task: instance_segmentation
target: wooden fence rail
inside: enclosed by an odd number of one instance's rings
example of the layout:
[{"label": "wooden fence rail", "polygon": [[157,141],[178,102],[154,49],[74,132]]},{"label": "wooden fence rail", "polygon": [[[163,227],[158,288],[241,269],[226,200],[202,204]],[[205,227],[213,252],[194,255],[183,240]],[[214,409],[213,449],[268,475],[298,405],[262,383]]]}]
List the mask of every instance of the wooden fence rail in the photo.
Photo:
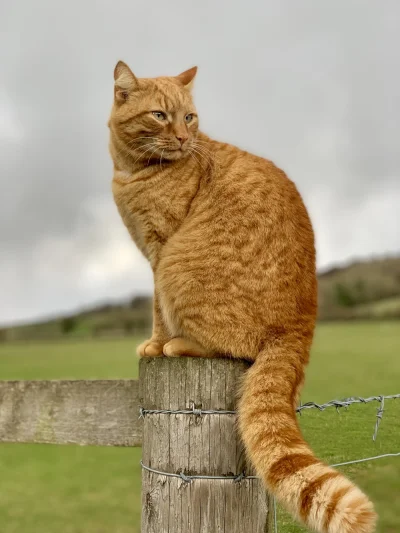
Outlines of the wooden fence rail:
[{"label": "wooden fence rail", "polygon": [[[142,503],[142,533],[265,533],[272,532],[272,520],[268,498],[258,479],[231,480],[245,470],[248,476],[252,473],[246,462],[242,447],[236,434],[235,415],[219,412],[235,410],[237,385],[248,366],[245,362],[224,359],[170,358],[141,359],[139,380],[31,381],[0,381],[0,442],[127,446],[143,446]],[[211,414],[186,413],[178,414],[173,411],[191,410],[194,405],[196,409],[218,411]],[[185,476],[211,476],[211,479],[189,479]],[[145,411],[144,416],[139,416],[141,406]],[[182,477],[174,476],[183,473]]]},{"label": "wooden fence rail", "polygon": [[79,380],[76,381],[0,381],[0,442],[66,444],[117,446],[140,446],[142,439],[142,424],[139,419],[138,380]]}]

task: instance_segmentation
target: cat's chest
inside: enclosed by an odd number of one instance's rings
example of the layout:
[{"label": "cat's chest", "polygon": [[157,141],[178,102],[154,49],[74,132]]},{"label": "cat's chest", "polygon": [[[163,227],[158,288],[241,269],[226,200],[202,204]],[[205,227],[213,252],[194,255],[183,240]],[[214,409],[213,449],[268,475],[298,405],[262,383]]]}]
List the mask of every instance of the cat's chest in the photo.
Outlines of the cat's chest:
[{"label": "cat's chest", "polygon": [[156,261],[160,249],[177,230],[188,212],[188,200],[175,191],[164,188],[148,188],[141,186],[123,184],[113,181],[113,193],[120,214],[131,236],[142,253],[152,262]]}]

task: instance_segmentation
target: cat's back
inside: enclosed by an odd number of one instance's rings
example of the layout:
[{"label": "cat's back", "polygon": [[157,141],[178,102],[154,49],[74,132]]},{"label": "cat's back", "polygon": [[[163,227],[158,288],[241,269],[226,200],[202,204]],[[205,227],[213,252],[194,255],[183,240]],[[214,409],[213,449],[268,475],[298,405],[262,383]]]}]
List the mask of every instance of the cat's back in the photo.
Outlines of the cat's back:
[{"label": "cat's back", "polygon": [[211,180],[210,193],[212,205],[219,204],[227,211],[231,206],[236,218],[242,208],[246,211],[246,218],[252,217],[252,213],[260,215],[265,212],[269,213],[267,218],[276,217],[282,218],[289,217],[308,217],[305,206],[294,182],[288,178],[285,172],[272,161],[241,149],[233,145],[225,143],[213,142],[213,151],[215,158],[215,171]]},{"label": "cat's back", "polygon": [[[209,141],[209,155],[213,157],[214,164],[210,173],[204,176],[197,195],[185,220],[177,234],[171,240],[164,253],[179,251],[186,257],[188,249],[197,250],[207,256],[222,254],[227,260],[242,254],[249,254],[245,250],[254,248],[258,252],[253,254],[255,258],[266,253],[267,249],[272,246],[277,256],[284,250],[291,256],[314,250],[314,235],[309,217],[301,197],[294,183],[271,161],[255,155],[229,144]],[[287,249],[288,242],[292,245]]]}]

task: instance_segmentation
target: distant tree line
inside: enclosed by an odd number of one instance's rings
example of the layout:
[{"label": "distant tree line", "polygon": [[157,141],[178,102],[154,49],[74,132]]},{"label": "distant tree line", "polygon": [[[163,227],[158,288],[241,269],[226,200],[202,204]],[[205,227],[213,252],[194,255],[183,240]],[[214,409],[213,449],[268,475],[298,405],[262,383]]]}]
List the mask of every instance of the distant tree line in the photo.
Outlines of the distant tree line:
[{"label": "distant tree line", "polygon": [[[400,257],[353,263],[347,267],[331,269],[319,275],[319,320],[373,319],[400,319]],[[0,329],[0,342],[11,340],[23,340],[92,337],[101,336],[147,336],[151,330],[152,320],[152,299],[148,296],[137,295],[124,303],[103,305],[72,315],[42,323]]]}]

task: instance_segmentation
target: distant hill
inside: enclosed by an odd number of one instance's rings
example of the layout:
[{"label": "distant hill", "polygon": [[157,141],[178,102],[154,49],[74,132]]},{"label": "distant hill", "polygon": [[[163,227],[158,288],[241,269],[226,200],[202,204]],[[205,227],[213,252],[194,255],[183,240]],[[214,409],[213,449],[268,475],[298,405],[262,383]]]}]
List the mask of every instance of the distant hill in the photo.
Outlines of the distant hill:
[{"label": "distant hill", "polygon": [[129,301],[117,304],[105,304],[97,306],[72,314],[38,322],[31,324],[0,329],[0,341],[15,340],[52,339],[63,336],[72,338],[77,337],[117,336],[132,335],[144,335],[151,331],[152,311],[152,299],[148,296],[137,296]]},{"label": "distant hill", "polygon": [[388,257],[363,261],[358,261],[345,266],[333,268],[319,274],[319,316],[321,320],[354,319],[369,319],[400,318],[400,257]]},{"label": "distant hill", "polygon": [[[335,267],[319,273],[319,320],[376,319],[400,319],[400,257],[389,257],[353,262],[347,265]],[[152,300],[148,296],[137,296],[124,303],[101,305],[73,314],[24,326],[12,327],[0,329],[0,340],[20,340],[67,337],[79,337],[108,335],[146,335],[151,329]]]}]

